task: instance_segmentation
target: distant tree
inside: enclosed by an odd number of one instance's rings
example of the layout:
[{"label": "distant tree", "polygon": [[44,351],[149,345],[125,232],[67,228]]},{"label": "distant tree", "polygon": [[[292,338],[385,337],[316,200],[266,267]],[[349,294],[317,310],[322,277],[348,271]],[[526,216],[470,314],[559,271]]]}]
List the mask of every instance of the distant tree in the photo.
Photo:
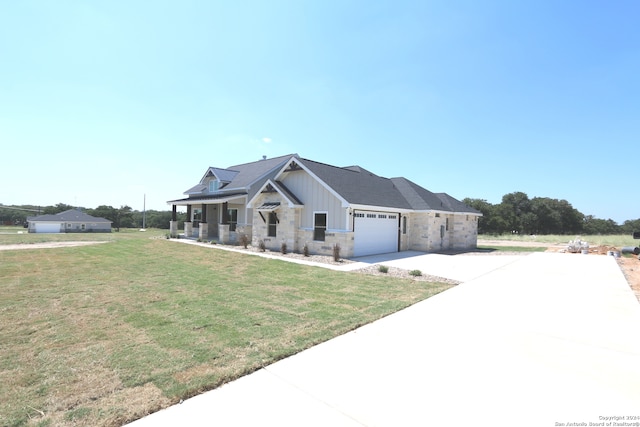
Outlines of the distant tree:
[{"label": "distant tree", "polygon": [[593,217],[592,215],[588,215],[584,217],[583,224],[583,233],[590,235],[617,234],[620,230],[620,228],[614,220],[610,219],[606,220]]},{"label": "distant tree", "polygon": [[[523,214],[531,212],[530,205],[530,201],[526,193],[520,192],[513,192],[503,196],[500,211],[503,218],[512,232],[525,233],[527,227],[524,221]],[[530,217],[525,220],[531,221]]]},{"label": "distant tree", "polygon": [[628,234],[633,234],[631,233],[640,231],[640,217],[639,219],[631,220],[626,220],[619,228],[621,233]]},{"label": "distant tree", "polygon": [[477,199],[465,198],[463,201],[466,205],[480,211],[483,215],[478,222],[478,234],[502,234],[510,231],[509,226],[503,215],[503,205],[494,205],[483,199]]},{"label": "distant tree", "polygon": [[101,205],[95,209],[87,211],[90,215],[104,218],[112,221],[112,226],[119,232],[121,227],[130,227],[134,226],[131,206],[122,206],[118,209],[111,206]]},{"label": "distant tree", "polygon": [[43,214],[56,214],[69,210],[74,209],[74,206],[68,205],[63,203],[59,203],[54,206],[48,206],[43,209]]}]

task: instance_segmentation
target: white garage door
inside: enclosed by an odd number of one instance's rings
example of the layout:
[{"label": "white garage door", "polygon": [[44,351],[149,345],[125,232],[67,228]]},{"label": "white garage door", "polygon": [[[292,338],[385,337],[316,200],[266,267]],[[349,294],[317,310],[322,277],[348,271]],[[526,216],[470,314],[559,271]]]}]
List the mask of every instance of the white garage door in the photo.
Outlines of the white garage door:
[{"label": "white garage door", "polygon": [[35,225],[35,229],[36,233],[60,233],[61,227],[61,223],[36,223]]},{"label": "white garage door", "polygon": [[398,251],[398,213],[380,212],[356,211],[354,222],[354,256],[360,256],[394,252]]}]

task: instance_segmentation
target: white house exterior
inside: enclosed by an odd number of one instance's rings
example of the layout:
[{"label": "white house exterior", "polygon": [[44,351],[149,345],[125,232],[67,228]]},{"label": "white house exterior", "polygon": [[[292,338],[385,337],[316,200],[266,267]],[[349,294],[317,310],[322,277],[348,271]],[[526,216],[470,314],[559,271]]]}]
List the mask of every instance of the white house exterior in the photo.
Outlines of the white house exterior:
[{"label": "white house exterior", "polygon": [[27,217],[28,225],[28,233],[73,233],[96,232],[111,232],[111,226],[112,222],[103,218],[91,216],[76,209],[72,209],[56,214],[49,214],[32,217]]},{"label": "white house exterior", "polygon": [[477,243],[477,223],[481,213],[444,193],[433,193],[404,178],[382,178],[358,166],[337,167],[302,158],[294,154],[225,168],[209,168],[198,184],[185,192],[186,198],[168,201],[173,207],[174,217],[171,226],[171,235],[178,235],[175,213],[177,206],[187,206],[187,220],[184,227],[184,236],[230,243],[237,242],[243,233],[256,245],[262,241],[270,250],[279,250],[283,242],[291,250],[299,253],[306,244],[310,253],[331,254],[335,244],[340,244],[342,257],[351,257],[408,250],[440,251],[475,248]]}]

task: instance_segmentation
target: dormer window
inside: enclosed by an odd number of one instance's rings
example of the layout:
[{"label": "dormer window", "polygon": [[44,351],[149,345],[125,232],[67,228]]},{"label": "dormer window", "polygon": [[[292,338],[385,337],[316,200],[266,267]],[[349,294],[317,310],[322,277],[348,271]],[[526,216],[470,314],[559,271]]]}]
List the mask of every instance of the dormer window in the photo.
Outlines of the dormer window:
[{"label": "dormer window", "polygon": [[219,181],[216,179],[209,181],[209,192],[214,192],[218,190],[219,188]]}]

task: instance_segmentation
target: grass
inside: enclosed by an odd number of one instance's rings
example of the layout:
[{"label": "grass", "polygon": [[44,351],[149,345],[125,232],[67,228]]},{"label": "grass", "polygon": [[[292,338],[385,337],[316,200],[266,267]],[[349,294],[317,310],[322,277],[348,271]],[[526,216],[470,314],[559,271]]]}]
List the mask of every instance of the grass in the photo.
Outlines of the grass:
[{"label": "grass", "polygon": [[511,252],[543,252],[547,250],[546,246],[535,247],[529,246],[494,246],[478,245],[477,248],[478,250],[490,252],[496,251]]},{"label": "grass", "polygon": [[241,376],[268,364],[394,312],[446,289],[449,285],[339,272],[165,240],[163,231],[74,235],[15,235],[0,233],[0,244],[31,242],[77,240],[109,240],[106,244],[78,247],[0,251],[0,426],[36,425],[41,426],[117,426]]},{"label": "grass", "polygon": [[[478,240],[501,240],[523,242],[538,242],[544,244],[567,244],[572,240],[579,236],[573,235],[534,235],[536,236],[507,234],[505,235],[479,235]],[[629,246],[640,246],[640,240],[633,239],[632,234],[627,235],[579,235],[581,239],[588,242],[592,246],[605,245],[618,247]]]}]

